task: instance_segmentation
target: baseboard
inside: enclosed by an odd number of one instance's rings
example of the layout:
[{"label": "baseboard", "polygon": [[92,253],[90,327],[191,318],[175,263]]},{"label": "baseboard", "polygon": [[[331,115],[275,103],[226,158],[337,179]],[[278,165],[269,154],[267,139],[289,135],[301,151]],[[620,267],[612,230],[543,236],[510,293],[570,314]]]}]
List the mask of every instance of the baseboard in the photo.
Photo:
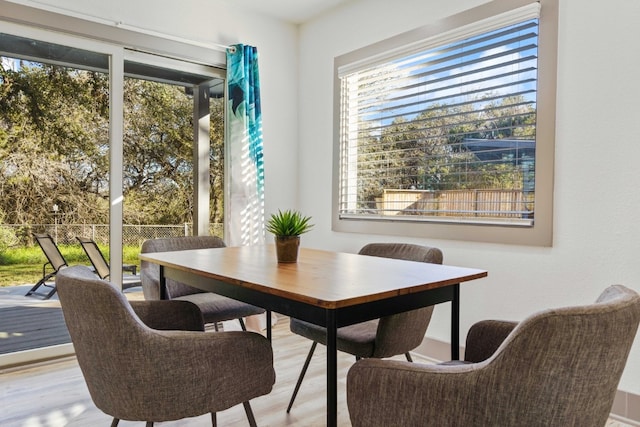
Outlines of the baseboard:
[{"label": "baseboard", "polygon": [[[412,353],[418,353],[423,357],[434,362],[438,362],[451,360],[451,347],[449,343],[425,337],[421,345],[415,349]],[[461,346],[459,350],[461,357],[464,353],[464,347]]]},{"label": "baseboard", "polygon": [[623,423],[631,425],[636,427],[640,427],[640,395],[629,392],[618,390],[615,397],[611,413],[611,417]]},{"label": "baseboard", "polygon": [[75,352],[72,344],[68,343],[41,348],[21,351],[0,355],[0,369],[6,369],[45,361],[75,355]]},{"label": "baseboard", "polygon": [[[611,418],[626,424],[636,427],[640,427],[640,395],[629,392],[618,390],[615,397],[611,413]],[[425,338],[420,346],[411,353],[416,353],[428,360],[435,362],[446,361],[451,359],[451,349],[449,343],[429,338]],[[460,356],[464,355],[464,347],[460,346]]]}]

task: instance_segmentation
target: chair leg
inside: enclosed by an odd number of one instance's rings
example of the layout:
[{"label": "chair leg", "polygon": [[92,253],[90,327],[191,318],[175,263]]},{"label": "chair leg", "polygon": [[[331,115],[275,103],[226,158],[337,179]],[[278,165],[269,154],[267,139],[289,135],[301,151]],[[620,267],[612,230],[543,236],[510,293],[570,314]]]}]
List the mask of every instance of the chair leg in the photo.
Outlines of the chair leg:
[{"label": "chair leg", "polygon": [[257,427],[257,426],[254,415],[249,402],[248,401],[244,402],[242,402],[249,422],[250,427]]},{"label": "chair leg", "polygon": [[212,427],[217,427],[217,419],[216,414],[217,413],[213,412],[211,414],[212,423]]},{"label": "chair leg", "polygon": [[313,354],[318,343],[314,341],[311,347],[299,377],[292,396],[288,406],[286,412],[289,413],[296,397],[300,387],[302,381],[305,375],[307,370]]},{"label": "chair leg", "polygon": [[44,298],[45,300],[50,299],[57,291],[57,289],[54,285],[52,289]]},{"label": "chair leg", "polygon": [[245,331],[247,330],[244,322],[242,318],[238,318],[242,331],[243,331],[247,332]]},{"label": "chair leg", "polygon": [[42,285],[46,283],[46,279],[47,281],[51,276],[51,274],[46,274],[46,267],[49,263],[45,263],[43,266],[42,271],[42,277],[25,295],[25,296],[29,296],[37,292],[34,292]]},{"label": "chair leg", "polygon": [[[46,300],[52,297],[57,290],[55,285],[49,285],[45,282],[52,278],[56,274],[55,272],[46,275],[45,276],[43,272],[43,278],[38,281],[24,296],[29,296],[33,295],[41,297]],[[41,286],[49,287],[53,289],[47,293],[37,292],[35,291]]]},{"label": "chair leg", "polygon": [[43,281],[41,280],[40,279],[25,295],[25,296],[29,296],[33,294],[38,287],[42,285]]},{"label": "chair leg", "polygon": [[218,326],[218,322],[214,322],[214,328],[215,332],[218,332],[219,330]]},{"label": "chair leg", "polygon": [[150,421],[146,422],[146,427],[153,427],[154,425],[154,423],[152,422],[148,422]]},{"label": "chair leg", "polygon": [[405,354],[407,361],[412,362],[413,362],[412,358],[409,352],[406,352]]},{"label": "chair leg", "polygon": [[117,427],[119,422],[119,419],[114,417],[112,423],[111,422],[111,427]]}]

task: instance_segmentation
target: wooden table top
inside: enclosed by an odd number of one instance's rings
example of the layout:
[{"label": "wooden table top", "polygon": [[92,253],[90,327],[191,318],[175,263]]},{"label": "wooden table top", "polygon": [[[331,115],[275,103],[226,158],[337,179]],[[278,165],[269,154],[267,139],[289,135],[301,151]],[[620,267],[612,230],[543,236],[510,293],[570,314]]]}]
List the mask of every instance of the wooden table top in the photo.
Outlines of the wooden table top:
[{"label": "wooden table top", "polygon": [[287,264],[277,263],[274,245],[217,248],[140,254],[140,259],[164,266],[256,290],[265,293],[330,309],[335,309],[446,286],[485,277],[488,273],[484,270],[376,257],[304,248],[300,248],[298,262]]}]

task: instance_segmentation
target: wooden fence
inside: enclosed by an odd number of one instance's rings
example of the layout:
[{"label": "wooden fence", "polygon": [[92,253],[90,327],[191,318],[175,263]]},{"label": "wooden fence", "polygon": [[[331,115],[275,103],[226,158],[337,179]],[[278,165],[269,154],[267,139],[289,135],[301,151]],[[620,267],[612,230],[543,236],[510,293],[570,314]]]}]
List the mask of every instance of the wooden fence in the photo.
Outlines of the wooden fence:
[{"label": "wooden fence", "polygon": [[384,190],[383,197],[376,199],[376,207],[382,215],[412,215],[482,217],[521,218],[530,218],[533,214],[533,192],[525,192],[521,190],[453,190],[441,191],[419,190]]}]

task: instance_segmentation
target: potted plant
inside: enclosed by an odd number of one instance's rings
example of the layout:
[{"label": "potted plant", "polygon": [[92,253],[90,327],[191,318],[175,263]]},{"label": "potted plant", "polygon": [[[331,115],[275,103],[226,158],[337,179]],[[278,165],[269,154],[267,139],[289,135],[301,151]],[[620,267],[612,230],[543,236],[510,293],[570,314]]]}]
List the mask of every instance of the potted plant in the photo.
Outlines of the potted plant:
[{"label": "potted plant", "polygon": [[311,217],[303,216],[299,211],[293,210],[287,210],[283,211],[279,210],[277,214],[272,214],[267,223],[266,228],[270,233],[274,234],[278,262],[283,263],[293,263],[297,261],[298,250],[300,242],[300,235],[309,231],[314,225],[310,223]]}]

